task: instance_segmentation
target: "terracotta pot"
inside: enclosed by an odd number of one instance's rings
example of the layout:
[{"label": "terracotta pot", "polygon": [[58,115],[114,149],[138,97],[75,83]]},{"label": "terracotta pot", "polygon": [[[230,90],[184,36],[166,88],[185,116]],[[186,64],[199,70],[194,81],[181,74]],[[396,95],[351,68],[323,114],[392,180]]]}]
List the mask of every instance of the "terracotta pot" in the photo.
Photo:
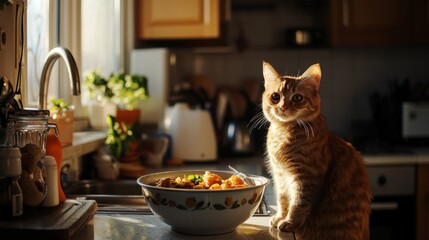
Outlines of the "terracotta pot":
[{"label": "terracotta pot", "polygon": [[140,109],[128,110],[118,108],[117,110],[116,119],[117,122],[122,122],[128,125],[131,125],[135,123],[139,123],[140,121]]},{"label": "terracotta pot", "polygon": [[74,111],[72,110],[51,110],[50,114],[51,114],[50,120],[48,121],[55,123],[57,126],[59,133],[59,140],[62,146],[66,146],[71,145],[73,140],[74,124]]}]

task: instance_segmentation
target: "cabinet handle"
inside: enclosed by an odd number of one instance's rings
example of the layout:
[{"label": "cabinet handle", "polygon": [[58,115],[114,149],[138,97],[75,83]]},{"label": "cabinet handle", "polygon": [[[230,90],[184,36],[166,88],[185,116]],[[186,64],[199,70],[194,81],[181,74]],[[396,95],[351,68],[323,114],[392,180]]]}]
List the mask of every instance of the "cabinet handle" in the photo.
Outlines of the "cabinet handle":
[{"label": "cabinet handle", "polygon": [[376,211],[396,210],[398,209],[398,205],[400,205],[396,202],[375,202],[370,204],[371,208],[371,210]]},{"label": "cabinet handle", "polygon": [[342,0],[342,23],[344,27],[348,27],[349,25],[349,0]]}]

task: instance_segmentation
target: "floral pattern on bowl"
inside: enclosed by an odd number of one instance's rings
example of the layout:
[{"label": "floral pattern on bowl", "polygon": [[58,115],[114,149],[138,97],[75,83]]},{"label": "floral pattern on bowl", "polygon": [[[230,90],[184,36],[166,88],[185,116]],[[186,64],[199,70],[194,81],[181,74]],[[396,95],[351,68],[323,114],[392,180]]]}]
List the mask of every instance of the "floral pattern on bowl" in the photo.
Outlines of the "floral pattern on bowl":
[{"label": "floral pattern on bowl", "polygon": [[[183,234],[200,235],[210,235],[227,233],[235,230],[237,226],[243,223],[252,216],[257,209],[263,197],[265,187],[270,181],[266,177],[249,174],[245,174],[255,182],[254,186],[243,188],[221,190],[187,189],[169,188],[154,186],[150,184],[161,178],[175,178],[178,176],[186,176],[192,174],[198,174],[203,175],[206,170],[178,170],[180,171],[161,172],[149,174],[140,177],[137,182],[141,187],[147,203],[152,212],[160,217],[162,221],[171,226],[172,230]],[[223,179],[227,179],[235,173],[231,171],[209,170],[209,171],[218,175]]]},{"label": "floral pattern on bowl", "polygon": [[174,207],[181,210],[192,211],[210,209],[218,210],[233,209],[239,208],[241,206],[247,204],[251,205],[258,202],[262,196],[262,194],[258,195],[255,191],[248,200],[244,198],[240,200],[234,200],[234,198],[229,196],[225,197],[224,204],[218,203],[213,204],[209,201],[205,201],[203,200],[199,201],[194,197],[190,197],[186,198],[184,204],[177,204],[175,200],[167,199],[162,197],[160,193],[156,193],[155,198],[148,194],[145,197],[146,201],[156,205],[161,205],[165,206]]}]

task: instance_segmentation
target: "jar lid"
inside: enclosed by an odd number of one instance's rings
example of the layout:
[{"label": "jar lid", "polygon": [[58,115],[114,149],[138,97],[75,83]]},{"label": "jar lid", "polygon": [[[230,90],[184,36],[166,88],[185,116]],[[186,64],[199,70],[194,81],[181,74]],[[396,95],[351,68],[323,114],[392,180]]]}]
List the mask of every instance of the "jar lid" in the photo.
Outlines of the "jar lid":
[{"label": "jar lid", "polygon": [[9,110],[8,116],[9,118],[22,117],[34,117],[49,118],[50,114],[50,111],[46,109],[40,109],[27,108],[23,109],[13,109]]},{"label": "jar lid", "polygon": [[0,176],[6,176],[11,177],[18,176],[20,175],[22,171],[21,162],[21,154],[20,149],[16,147],[0,146],[0,156],[2,156],[0,159]]}]

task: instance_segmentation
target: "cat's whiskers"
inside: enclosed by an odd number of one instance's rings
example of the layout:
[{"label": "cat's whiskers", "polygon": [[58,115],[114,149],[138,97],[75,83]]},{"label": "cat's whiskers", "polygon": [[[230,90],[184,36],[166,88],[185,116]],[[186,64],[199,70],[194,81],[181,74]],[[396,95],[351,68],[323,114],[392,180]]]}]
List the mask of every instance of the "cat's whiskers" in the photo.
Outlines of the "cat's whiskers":
[{"label": "cat's whiskers", "polygon": [[314,119],[311,119],[307,117],[302,118],[304,119],[311,129],[313,137],[315,136],[315,134],[314,127],[317,131],[319,129],[319,125],[315,123]]},{"label": "cat's whiskers", "polygon": [[[300,124],[304,129],[307,137],[307,141],[310,137],[310,132],[309,127],[312,130],[311,126],[308,126],[306,122],[301,119],[297,120],[302,124]],[[313,132],[313,136],[314,138],[314,134]]]},{"label": "cat's whiskers", "polygon": [[312,120],[305,117],[299,117],[301,118],[297,118],[296,121],[300,127],[304,129],[306,133],[307,139],[309,139],[310,135],[310,131],[313,138],[315,137],[315,133],[313,129],[314,123]]},{"label": "cat's whiskers", "polygon": [[250,135],[254,129],[261,129],[262,127],[266,127],[266,126],[269,122],[264,116],[263,112],[261,111],[254,115],[250,121],[249,122],[248,124]]}]

